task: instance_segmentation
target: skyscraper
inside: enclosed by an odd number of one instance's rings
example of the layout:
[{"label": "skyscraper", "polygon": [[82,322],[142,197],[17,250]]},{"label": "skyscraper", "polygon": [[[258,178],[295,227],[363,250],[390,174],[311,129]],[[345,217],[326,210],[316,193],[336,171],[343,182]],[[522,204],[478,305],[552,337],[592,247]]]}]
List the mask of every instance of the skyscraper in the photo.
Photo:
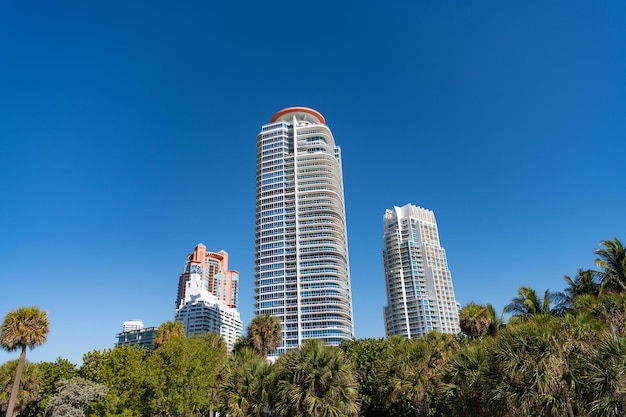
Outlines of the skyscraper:
[{"label": "skyscraper", "polygon": [[233,270],[228,270],[228,255],[225,251],[215,252],[208,252],[204,244],[198,244],[192,253],[188,255],[188,261],[183,272],[179,279],[179,286],[176,306],[178,307],[184,298],[185,283],[189,280],[190,273],[195,272],[200,274],[206,285],[206,289],[212,293],[216,298],[225,302],[229,307],[236,308],[238,301],[238,285],[239,275],[237,271]]},{"label": "skyscraper", "polygon": [[386,210],[383,223],[384,231],[384,241],[383,258],[388,304],[384,309],[386,336],[398,335],[409,338],[420,338],[432,330],[444,333],[459,334],[459,306],[454,296],[451,274],[448,268],[445,251],[440,244],[436,220],[433,211],[408,204],[402,207],[394,206],[393,210]]},{"label": "skyscraper", "polygon": [[269,313],[278,317],[282,326],[282,343],[277,353],[298,347],[305,339],[320,339],[327,345],[337,345],[343,340],[349,340],[354,336],[342,172],[341,153],[323,116],[313,109],[302,107],[290,107],[276,113],[257,136],[256,215],[255,252],[255,314]]},{"label": "skyscraper", "polygon": [[225,251],[215,252],[207,252],[204,245],[198,244],[192,253],[188,255],[184,270],[179,279],[176,314],[174,318],[184,324],[186,335],[207,333],[212,331],[221,335],[225,340],[228,350],[231,350],[235,342],[242,332],[242,323],[237,309],[238,285],[238,272],[228,270],[228,255]]}]

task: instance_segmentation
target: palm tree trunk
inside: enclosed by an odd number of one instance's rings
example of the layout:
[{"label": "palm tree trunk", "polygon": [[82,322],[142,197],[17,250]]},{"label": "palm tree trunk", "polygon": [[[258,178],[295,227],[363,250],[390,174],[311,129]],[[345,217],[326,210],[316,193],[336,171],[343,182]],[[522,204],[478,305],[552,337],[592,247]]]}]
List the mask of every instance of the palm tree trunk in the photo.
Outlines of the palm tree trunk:
[{"label": "palm tree trunk", "polygon": [[574,414],[573,410],[569,393],[569,389],[565,381],[563,381],[563,388],[567,412],[569,417],[575,417]]},{"label": "palm tree trunk", "polygon": [[15,403],[21,380],[21,377],[25,362],[26,350],[26,345],[22,345],[22,348],[18,362],[16,370],[15,378],[12,389],[7,411],[6,417],[14,417],[16,413],[14,413]]},{"label": "palm tree trunk", "polygon": [[418,417],[427,417],[428,413],[428,402],[426,398],[426,394],[422,391],[419,396],[415,402],[414,401],[415,411],[415,416]]}]

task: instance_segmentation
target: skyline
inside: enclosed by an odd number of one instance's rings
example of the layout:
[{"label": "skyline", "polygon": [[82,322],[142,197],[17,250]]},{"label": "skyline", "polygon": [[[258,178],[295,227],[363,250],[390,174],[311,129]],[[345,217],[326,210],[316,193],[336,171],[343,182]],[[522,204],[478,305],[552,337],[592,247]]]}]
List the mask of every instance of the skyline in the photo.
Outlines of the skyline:
[{"label": "skyline", "polygon": [[[230,269],[239,271],[239,309],[245,331],[253,312],[255,139],[260,127],[285,106],[306,106],[322,113],[342,152],[355,337],[384,337],[383,218],[386,210],[409,203],[434,211],[458,302],[492,303],[499,313],[522,286],[554,291],[564,289],[563,275],[575,275],[577,268],[591,268],[601,239],[626,238],[623,160],[626,153],[626,44],[626,5],[615,0],[593,5],[583,1],[511,4],[485,1],[470,5],[460,1],[385,5],[317,3],[315,9],[289,2],[220,4],[148,2],[87,4],[69,1],[52,4],[38,1],[0,6],[0,138],[0,231],[0,316],[21,306],[35,305],[49,312],[51,325],[48,342],[26,354],[29,361],[68,359],[80,365],[82,355],[92,350],[112,348],[125,320],[141,319],[148,328],[174,318],[178,280],[190,252],[201,242],[211,252],[227,251]],[[0,362],[17,358],[17,354],[1,351]]]}]

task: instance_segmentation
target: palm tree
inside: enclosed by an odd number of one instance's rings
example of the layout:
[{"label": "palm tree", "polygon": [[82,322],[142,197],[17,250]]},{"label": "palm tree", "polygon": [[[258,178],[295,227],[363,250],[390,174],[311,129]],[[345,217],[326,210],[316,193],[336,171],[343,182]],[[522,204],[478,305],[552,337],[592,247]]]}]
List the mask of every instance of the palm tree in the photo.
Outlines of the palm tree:
[{"label": "palm tree", "polygon": [[524,321],[513,327],[507,327],[506,331],[499,333],[488,360],[498,372],[493,372],[489,386],[492,404],[506,404],[509,409],[520,415],[563,416],[574,416],[574,401],[572,389],[579,384],[575,380],[577,373],[571,369],[579,352],[566,330],[555,317],[543,314],[539,320]]},{"label": "palm tree", "polygon": [[218,377],[221,402],[219,413],[233,417],[263,417],[268,401],[272,365],[250,348],[246,347],[231,355],[227,364]]},{"label": "palm tree", "polygon": [[226,343],[223,337],[218,333],[214,331],[204,333],[199,336],[201,340],[207,343],[208,346],[221,352],[226,356],[227,352],[227,348]]},{"label": "palm tree", "polygon": [[552,302],[557,296],[557,293],[553,293],[546,290],[543,298],[539,297],[534,289],[527,287],[520,287],[518,290],[518,295],[509,304],[504,307],[504,313],[511,313],[514,317],[525,318],[529,318],[541,315],[555,315],[557,311],[551,308]]},{"label": "palm tree", "polygon": [[563,311],[572,312],[575,308],[575,303],[578,298],[584,295],[598,296],[600,292],[600,283],[597,272],[593,270],[579,268],[574,278],[568,276],[564,276],[567,286],[563,293],[559,303],[563,310]]},{"label": "palm tree", "polygon": [[596,266],[600,269],[598,274],[602,283],[603,290],[615,290],[621,292],[626,292],[626,252],[622,244],[616,236],[613,240],[606,240],[601,242],[602,248],[596,249],[595,252],[598,257],[595,261]]},{"label": "palm tree", "polygon": [[488,356],[489,348],[494,342],[492,338],[473,341],[462,346],[442,372],[442,377],[437,392],[440,405],[444,410],[444,414],[452,417],[465,416],[472,416],[481,417],[494,415],[490,401],[487,376],[491,365]]},{"label": "palm tree", "polygon": [[161,324],[156,330],[153,344],[155,349],[159,348],[170,341],[175,338],[181,337],[185,337],[185,331],[183,323],[178,321],[168,321]]},{"label": "palm tree", "polygon": [[272,352],[276,351],[282,340],[282,331],[280,322],[276,316],[266,313],[253,318],[247,330],[247,337],[248,345],[253,349],[261,356],[265,358]]},{"label": "palm tree", "polygon": [[612,333],[622,335],[626,334],[626,294],[613,292],[609,292],[598,296],[582,295],[577,298],[575,303],[576,311],[589,314],[605,323]]},{"label": "palm tree", "polygon": [[309,339],[297,350],[289,351],[281,355],[275,364],[275,384],[270,395],[270,407],[281,417],[291,416],[310,417],[357,417],[360,403],[358,396],[358,384],[353,366],[344,354],[342,350],[337,347],[325,346],[318,340]]},{"label": "palm tree", "polygon": [[379,363],[380,384],[379,393],[387,406],[386,415],[390,414],[403,416],[411,413],[417,417],[426,417],[430,412],[430,400],[434,393],[443,368],[458,348],[458,344],[453,335],[435,332],[431,332],[421,339],[404,339],[397,337],[388,339],[389,345]]},{"label": "palm tree", "polygon": [[[42,399],[45,382],[44,373],[40,364],[34,364],[25,362],[22,374],[19,393],[16,399],[13,414],[16,415],[36,415]],[[11,388],[13,383],[16,369],[18,364],[18,360],[10,360],[0,366],[0,411],[7,411]]]},{"label": "palm tree", "polygon": [[459,314],[460,326],[462,332],[471,337],[478,338],[487,335],[492,325],[492,316],[487,306],[482,305],[471,302],[462,308]]},{"label": "palm tree", "polygon": [[623,416],[626,408],[626,396],[623,391],[626,384],[626,341],[626,337],[617,337],[611,334],[605,334],[599,341],[593,351],[581,357],[586,367],[581,373],[583,381],[580,385],[584,391],[584,397],[591,416],[599,416],[614,417]]},{"label": "palm tree", "polygon": [[46,341],[49,330],[49,322],[47,312],[43,311],[38,308],[34,307],[22,307],[7,314],[0,328],[0,346],[4,349],[10,352],[20,349],[21,351],[9,402],[7,410],[7,417],[13,417],[16,398],[19,389],[26,356],[26,347],[33,348],[42,344]]}]

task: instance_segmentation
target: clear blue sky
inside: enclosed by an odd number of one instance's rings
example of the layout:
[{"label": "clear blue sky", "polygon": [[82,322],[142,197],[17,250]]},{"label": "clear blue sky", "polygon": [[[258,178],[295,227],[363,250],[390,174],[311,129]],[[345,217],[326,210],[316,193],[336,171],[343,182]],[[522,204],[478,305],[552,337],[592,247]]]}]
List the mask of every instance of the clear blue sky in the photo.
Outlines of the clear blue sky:
[{"label": "clear blue sky", "polygon": [[[256,134],[275,112],[287,106],[309,106],[321,112],[342,148],[356,337],[384,337],[382,309],[386,302],[382,263],[382,219],[386,208],[412,203],[435,211],[459,303],[490,302],[500,311],[523,285],[542,291],[564,289],[563,275],[574,275],[579,267],[592,267],[599,241],[616,237],[626,242],[626,202],[624,164],[626,149],[626,4],[622,1],[508,1],[297,2],[113,1],[2,2],[0,11],[0,317],[19,306],[36,305],[50,313],[51,329],[47,343],[27,354],[31,361],[52,361],[60,356],[80,365],[84,352],[113,347],[124,320],[139,318],[152,327],[174,318],[177,281],[187,256],[200,241],[213,251],[226,250],[232,267],[241,273],[240,310],[245,327],[253,316],[253,286]],[[0,363],[18,356],[1,352]]]}]

